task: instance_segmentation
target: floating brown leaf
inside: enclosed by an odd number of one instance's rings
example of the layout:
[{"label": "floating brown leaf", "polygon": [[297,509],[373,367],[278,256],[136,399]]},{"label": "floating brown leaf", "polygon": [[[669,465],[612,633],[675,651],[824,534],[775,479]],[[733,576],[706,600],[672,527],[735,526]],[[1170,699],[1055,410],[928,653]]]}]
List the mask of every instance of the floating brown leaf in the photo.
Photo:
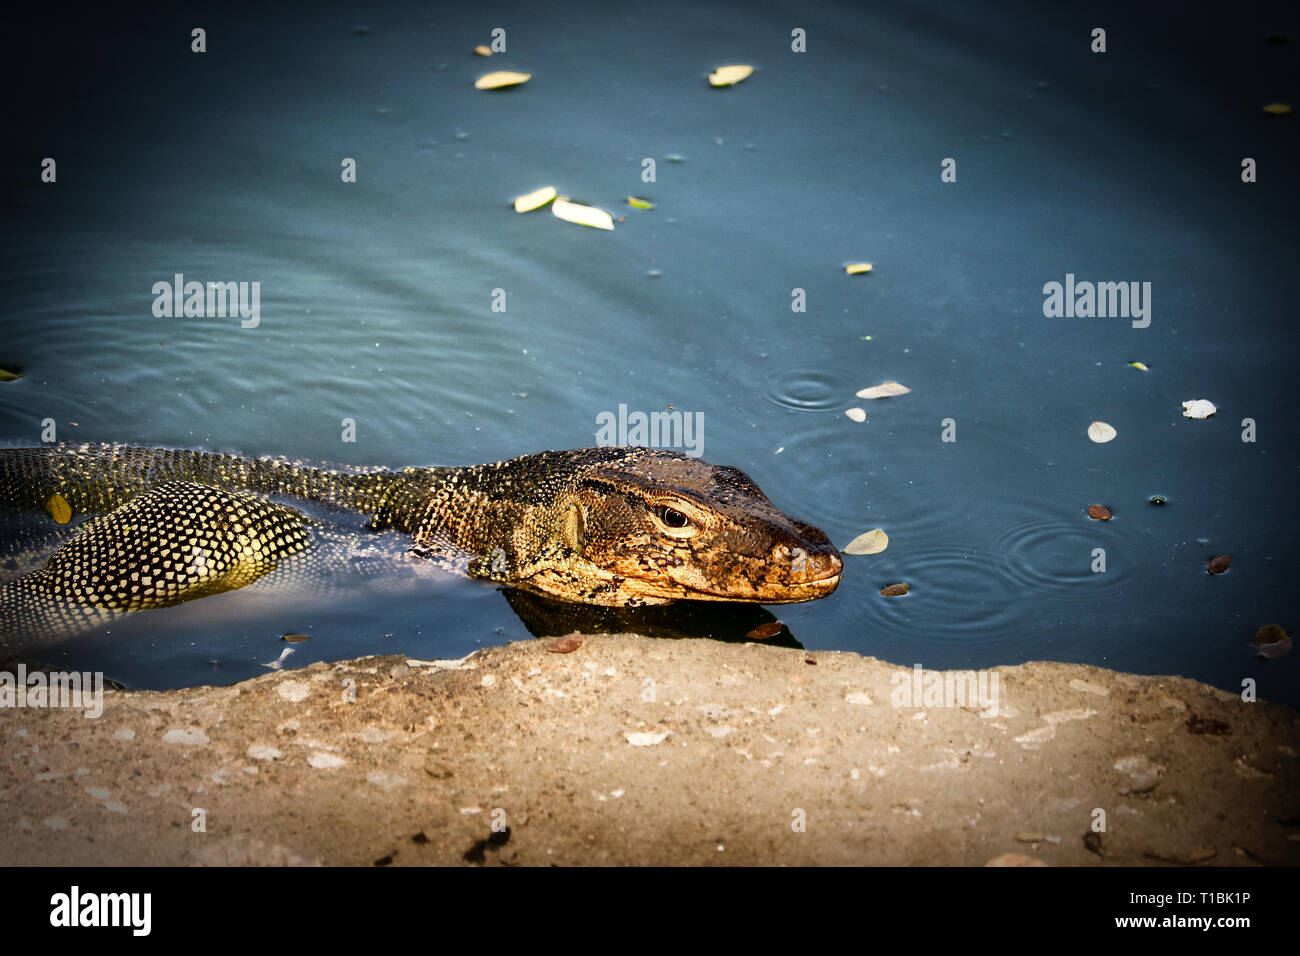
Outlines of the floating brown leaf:
[{"label": "floating brown leaf", "polygon": [[904,595],[909,592],[909,585],[905,583],[897,583],[885,587],[880,592],[881,595],[887,597]]},{"label": "floating brown leaf", "polygon": [[286,634],[282,636],[282,640],[289,643],[296,643],[308,641],[310,637],[304,634]]},{"label": "floating brown leaf", "polygon": [[1111,520],[1112,514],[1109,509],[1103,505],[1090,505],[1088,508],[1088,514],[1090,518],[1100,520]]},{"label": "floating brown leaf", "polygon": [[746,636],[753,640],[765,640],[773,637],[780,633],[783,627],[782,622],[770,622],[755,626]]},{"label": "floating brown leaf", "polygon": [[548,652],[566,654],[576,650],[582,646],[585,640],[582,634],[576,631],[572,633],[554,641],[547,646]]},{"label": "floating brown leaf", "polygon": [[1253,643],[1261,657],[1270,659],[1280,657],[1291,651],[1292,647],[1292,640],[1285,630],[1277,625],[1268,625],[1259,629],[1254,638]]},{"label": "floating brown leaf", "polygon": [[1220,574],[1226,572],[1229,568],[1232,560],[1230,555],[1219,555],[1209,560],[1207,567],[1208,574]]},{"label": "floating brown leaf", "polygon": [[1187,730],[1193,734],[1212,735],[1226,735],[1231,733],[1230,725],[1225,722],[1208,718],[1203,718],[1192,712],[1186,723]]}]

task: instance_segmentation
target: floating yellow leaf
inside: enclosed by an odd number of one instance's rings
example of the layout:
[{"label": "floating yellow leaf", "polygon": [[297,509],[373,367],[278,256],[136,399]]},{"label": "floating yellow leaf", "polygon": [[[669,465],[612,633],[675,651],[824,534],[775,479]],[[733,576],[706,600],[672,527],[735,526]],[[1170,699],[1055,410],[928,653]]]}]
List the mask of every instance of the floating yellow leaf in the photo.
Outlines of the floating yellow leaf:
[{"label": "floating yellow leaf", "polygon": [[19,378],[19,374],[0,368],[0,382],[4,382],[13,381]]},{"label": "floating yellow leaf", "polygon": [[515,212],[522,213],[532,211],[545,205],[556,198],[556,191],[554,187],[546,186],[517,198],[513,201]]},{"label": "floating yellow leaf", "polygon": [[721,87],[733,85],[745,79],[754,72],[754,67],[747,65],[729,65],[716,68],[708,77],[709,84],[714,87]]},{"label": "floating yellow leaf", "polygon": [[872,271],[873,265],[870,263],[857,262],[859,263],[850,263],[845,266],[846,273],[850,275],[865,274]]},{"label": "floating yellow leaf", "polygon": [[1105,443],[1110,441],[1117,437],[1117,433],[1115,429],[1107,423],[1099,421],[1094,421],[1088,427],[1087,433],[1089,438],[1096,443]]},{"label": "floating yellow leaf", "polygon": [[62,525],[68,524],[72,516],[71,506],[62,495],[56,493],[47,500],[45,505],[46,509],[52,516],[55,522]]},{"label": "floating yellow leaf", "polygon": [[475,81],[475,89],[490,90],[509,87],[525,83],[530,79],[532,74],[509,71],[498,71],[483,75]]},{"label": "floating yellow leaf", "polygon": [[478,56],[489,57],[493,55],[493,52],[486,46],[482,45],[478,45],[473,48],[473,53]]},{"label": "floating yellow leaf", "polygon": [[856,396],[863,399],[877,399],[902,395],[909,393],[911,389],[897,382],[889,381],[879,385],[862,389],[857,392]]},{"label": "floating yellow leaf", "polygon": [[654,208],[654,204],[647,200],[636,197],[627,197],[627,204],[634,208],[648,210]]},{"label": "floating yellow leaf", "polygon": [[1289,104],[1279,103],[1272,103],[1263,107],[1264,112],[1274,115],[1284,115],[1292,112],[1292,108]]},{"label": "floating yellow leaf", "polygon": [[1139,361],[1135,361],[1128,364],[1132,367],[1144,371],[1149,371],[1148,367],[1143,363]]},{"label": "floating yellow leaf", "polygon": [[552,205],[553,214],[557,217],[569,222],[600,229],[613,230],[614,226],[612,216],[607,212],[598,208],[571,202],[562,197],[555,199]]},{"label": "floating yellow leaf", "polygon": [[845,415],[852,420],[859,423],[866,421],[866,412],[860,408],[854,407],[845,410]]},{"label": "floating yellow leaf", "polygon": [[887,534],[882,529],[874,529],[857,536],[842,550],[844,554],[857,555],[865,555],[883,552],[888,547],[889,541]]}]

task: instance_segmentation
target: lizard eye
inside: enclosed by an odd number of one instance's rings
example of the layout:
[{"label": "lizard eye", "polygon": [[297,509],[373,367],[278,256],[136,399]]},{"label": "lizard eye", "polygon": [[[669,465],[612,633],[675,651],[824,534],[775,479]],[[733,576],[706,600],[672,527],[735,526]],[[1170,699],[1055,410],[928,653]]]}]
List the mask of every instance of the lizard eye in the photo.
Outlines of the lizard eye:
[{"label": "lizard eye", "polygon": [[690,523],[689,519],[681,512],[666,506],[660,506],[655,509],[655,512],[658,516],[669,528],[680,529],[687,527]]}]

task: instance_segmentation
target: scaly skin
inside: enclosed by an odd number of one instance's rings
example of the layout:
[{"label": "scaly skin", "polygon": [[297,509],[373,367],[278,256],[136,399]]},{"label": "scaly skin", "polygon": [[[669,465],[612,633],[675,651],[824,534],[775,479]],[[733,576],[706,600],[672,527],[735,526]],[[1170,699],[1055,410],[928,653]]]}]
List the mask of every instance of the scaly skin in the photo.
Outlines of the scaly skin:
[{"label": "scaly skin", "polygon": [[72,631],[89,623],[85,609],[114,612],[164,606],[245,585],[311,546],[311,519],[265,495],[290,495],[368,516],[371,529],[395,528],[412,536],[412,552],[450,569],[567,601],[628,608],[687,599],[771,604],[811,600],[831,593],[838,584],[842,559],[822,531],[780,513],[744,473],[668,451],[626,447],[551,451],[473,467],[387,470],[331,470],[280,460],[113,445],[67,445],[0,450],[0,505],[35,509],[59,493],[76,512],[103,515],[85,523],[40,569],[0,586],[0,634]]}]

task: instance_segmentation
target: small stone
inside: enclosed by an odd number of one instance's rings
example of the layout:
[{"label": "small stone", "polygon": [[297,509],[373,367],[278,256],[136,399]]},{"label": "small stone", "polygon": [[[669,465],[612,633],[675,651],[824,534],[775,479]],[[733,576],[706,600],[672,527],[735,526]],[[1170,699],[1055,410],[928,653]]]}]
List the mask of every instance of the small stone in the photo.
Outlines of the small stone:
[{"label": "small stone", "polygon": [[68,821],[62,817],[48,817],[42,821],[45,826],[52,830],[66,830],[68,827]]},{"label": "small stone", "polygon": [[283,758],[283,752],[276,747],[264,744],[252,744],[247,748],[246,753],[249,758],[256,760],[278,760]]},{"label": "small stone", "polygon": [[280,683],[277,688],[277,692],[284,700],[294,703],[300,702],[308,697],[310,693],[310,686],[307,682],[287,680]]},{"label": "small stone", "polygon": [[128,728],[124,728],[115,732],[114,737],[118,739],[129,741],[134,739],[136,735],[134,730]]},{"label": "small stone", "polygon": [[334,769],[345,765],[347,761],[342,758],[332,754],[316,752],[311,754],[308,758],[309,765],[318,769]]},{"label": "small stone", "polygon": [[173,729],[166,732],[162,738],[164,743],[188,746],[203,746],[209,743],[208,735],[200,728],[188,728],[186,729]]},{"label": "small stone", "polygon": [[653,746],[662,743],[668,736],[667,732],[660,733],[640,732],[628,732],[623,735],[631,745],[641,747]]},{"label": "small stone", "polygon": [[108,789],[100,787],[86,787],[85,792],[98,800],[108,800],[112,794]]},{"label": "small stone", "polygon": [[1033,843],[1041,843],[1046,841],[1045,835],[1038,832],[1024,831],[1016,832],[1015,839],[1018,842]]},{"label": "small stone", "polygon": [[386,770],[378,770],[367,773],[366,778],[368,782],[385,790],[392,790],[404,786],[407,782],[406,778],[392,771]]}]

